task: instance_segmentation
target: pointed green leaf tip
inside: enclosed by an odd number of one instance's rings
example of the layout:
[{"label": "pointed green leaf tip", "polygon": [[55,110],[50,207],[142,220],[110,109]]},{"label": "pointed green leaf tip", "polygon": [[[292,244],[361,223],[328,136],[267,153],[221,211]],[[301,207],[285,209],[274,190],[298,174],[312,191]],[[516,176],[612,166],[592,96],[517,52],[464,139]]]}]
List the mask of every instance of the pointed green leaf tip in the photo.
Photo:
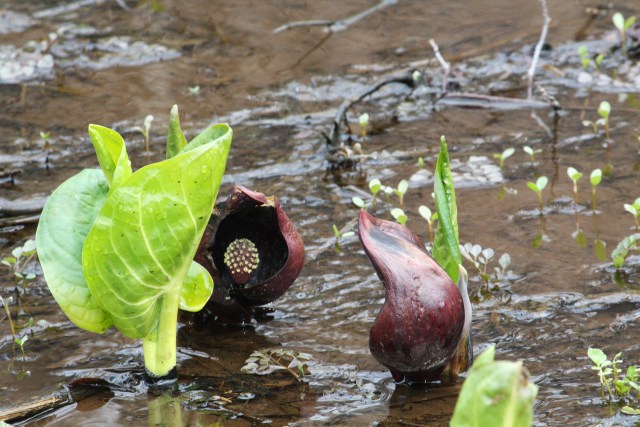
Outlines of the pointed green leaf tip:
[{"label": "pointed green leaf tip", "polygon": [[178,154],[187,144],[186,139],[181,129],[178,110],[178,106],[174,105],[170,112],[168,133],[167,137],[166,158],[169,159]]},{"label": "pointed green leaf tip", "polygon": [[452,427],[483,427],[487,426],[502,427],[531,427],[533,419],[533,406],[537,393],[537,386],[529,381],[528,374],[521,361],[494,361],[495,349],[493,345],[477,358],[470,370],[461,390],[450,425]]},{"label": "pointed green leaf tip", "polygon": [[115,131],[105,127],[93,124],[89,126],[88,131],[98,158],[99,163],[109,185],[113,189],[129,177],[132,173],[131,165],[128,156],[123,138]]},{"label": "pointed green leaf tip", "polygon": [[450,168],[449,158],[446,140],[442,135],[440,142],[440,151],[436,166],[434,178],[434,190],[436,206],[436,210],[438,217],[438,225],[434,239],[433,252],[433,257],[452,279],[454,283],[458,283],[459,270],[459,266],[462,262],[459,246],[459,237],[457,219],[457,209],[454,186]]}]

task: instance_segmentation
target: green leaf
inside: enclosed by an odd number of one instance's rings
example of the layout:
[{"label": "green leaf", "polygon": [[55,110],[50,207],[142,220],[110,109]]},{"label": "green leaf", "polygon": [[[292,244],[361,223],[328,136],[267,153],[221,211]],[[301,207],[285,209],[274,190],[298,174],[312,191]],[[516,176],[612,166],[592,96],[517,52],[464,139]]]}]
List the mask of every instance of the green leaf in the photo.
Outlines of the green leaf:
[{"label": "green leaf", "polygon": [[434,178],[434,188],[437,216],[438,214],[438,224],[434,240],[433,251],[433,258],[447,273],[450,276],[454,283],[458,283],[459,270],[459,266],[462,262],[459,246],[459,238],[457,218],[457,208],[455,196],[455,191],[451,172],[447,146],[445,137],[443,135],[440,142],[440,151],[437,162]]},{"label": "green leaf", "polygon": [[84,241],[107,198],[109,188],[104,174],[98,169],[86,169],[64,182],[56,189],[45,204],[36,233],[36,239],[40,261],[46,281],[56,301],[70,320],[79,327],[92,332],[104,333],[112,323],[109,314],[100,308],[90,292],[82,271],[82,252]]},{"label": "green leaf", "polygon": [[589,348],[588,351],[588,356],[592,361],[595,365],[599,367],[604,366],[608,359],[606,355],[601,349],[595,348]]},{"label": "green leaf", "polygon": [[577,182],[583,175],[582,173],[578,172],[575,168],[571,167],[568,167],[567,172],[568,175],[572,181]]},{"label": "green leaf", "polygon": [[624,27],[623,27],[625,31],[631,28],[635,22],[636,21],[636,17],[635,16],[631,16],[625,20]]},{"label": "green leaf", "polygon": [[391,214],[396,221],[402,225],[405,225],[408,219],[407,215],[405,213],[402,209],[398,208],[394,208],[391,210]]},{"label": "green leaf", "polygon": [[598,110],[599,115],[604,119],[606,119],[610,116],[611,108],[610,103],[606,101],[602,101],[599,105]]},{"label": "green leaf", "polygon": [[214,283],[208,271],[202,266],[194,261],[192,261],[186,276],[182,284],[180,295],[180,302],[179,309],[191,312],[198,312],[203,308],[210,298],[214,288]]},{"label": "green leaf", "polygon": [[421,205],[419,208],[419,213],[425,220],[430,221],[431,221],[432,212],[431,211],[427,206]]},{"label": "green leaf", "polygon": [[213,208],[224,170],[232,135],[231,129],[225,125],[216,125],[205,130],[173,158],[149,165],[137,171],[111,192],[86,239],[83,251],[83,271],[92,294],[102,308],[110,314],[116,327],[125,335],[132,338],[145,338],[154,331],[159,322],[163,322],[163,299],[174,300],[180,291]]},{"label": "green leaf", "polygon": [[91,124],[88,130],[96,152],[100,166],[106,178],[110,188],[112,190],[129,177],[132,173],[131,165],[126,150],[125,144],[123,138],[116,132],[108,128],[101,126]]},{"label": "green leaf", "polygon": [[540,192],[546,187],[548,182],[548,178],[546,176],[542,176],[538,178],[536,182],[536,185]]},{"label": "green leaf", "polygon": [[592,171],[590,175],[590,179],[591,185],[595,187],[595,186],[599,185],[602,179],[602,170],[600,169],[596,169]]},{"label": "green leaf", "polygon": [[613,20],[614,25],[619,31],[623,31],[624,30],[625,22],[624,16],[620,12],[616,12],[612,17],[612,22]]},{"label": "green leaf", "polygon": [[362,198],[356,196],[352,198],[352,203],[357,207],[361,209],[366,207],[365,203],[362,199]]},{"label": "green leaf", "polygon": [[381,183],[379,179],[373,179],[369,182],[369,186],[370,190],[374,196],[378,193],[377,192],[381,189]]},{"label": "green leaf", "polygon": [[635,247],[637,242],[640,238],[640,234],[636,233],[625,237],[617,246],[613,251],[611,255],[614,266],[618,269],[622,267],[631,249]]},{"label": "green leaf", "polygon": [[174,105],[170,111],[169,126],[167,138],[166,157],[168,160],[176,155],[187,145],[187,141],[181,129],[180,124],[178,109],[177,105]]},{"label": "green leaf", "polygon": [[408,188],[408,181],[403,179],[404,180],[401,180],[398,186],[398,191],[403,195],[407,192]]},{"label": "green leaf", "polygon": [[493,361],[494,351],[492,346],[477,358],[470,370],[461,390],[450,425],[452,427],[531,427],[533,418],[533,406],[537,392],[537,386],[528,380],[528,374],[521,361],[516,362],[508,361]]},{"label": "green leaf", "polygon": [[539,193],[540,191],[541,190],[537,187],[536,183],[531,182],[527,182],[527,187],[536,193]]},{"label": "green leaf", "polygon": [[622,413],[626,415],[640,415],[640,409],[635,409],[628,406],[625,406],[621,408],[621,413]]}]

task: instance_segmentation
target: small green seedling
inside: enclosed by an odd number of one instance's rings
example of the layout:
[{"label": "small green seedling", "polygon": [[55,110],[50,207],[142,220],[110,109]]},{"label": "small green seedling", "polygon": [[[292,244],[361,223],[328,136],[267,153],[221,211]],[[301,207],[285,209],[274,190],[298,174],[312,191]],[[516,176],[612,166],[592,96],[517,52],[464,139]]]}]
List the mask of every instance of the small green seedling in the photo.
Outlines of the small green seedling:
[{"label": "small green seedling", "polygon": [[505,150],[501,153],[495,153],[494,152],[493,157],[499,159],[500,168],[503,169],[504,167],[505,160],[514,154],[515,150],[514,148],[510,147]]},{"label": "small green seedling", "polygon": [[377,195],[379,191],[380,191],[382,187],[381,183],[379,179],[374,179],[370,180],[368,185],[373,197],[372,202],[374,210],[376,207],[377,199]]},{"label": "small green seedling", "polygon": [[568,176],[569,176],[573,183],[573,188],[574,200],[577,205],[579,202],[577,184],[583,175],[583,174],[578,171],[574,168],[572,167],[568,167],[567,172]]},{"label": "small green seedling", "polygon": [[363,199],[357,196],[353,196],[355,197],[352,197],[352,202],[354,205],[360,209],[366,209],[366,204]]},{"label": "small green seedling", "polygon": [[408,181],[403,179],[404,180],[401,180],[396,189],[393,189],[393,192],[398,196],[400,208],[403,208],[404,196],[406,193],[408,189]]},{"label": "small green seedling", "polygon": [[437,217],[437,213],[431,211],[427,206],[421,205],[419,208],[419,214],[426,220],[428,224],[429,236],[429,241],[433,242],[433,223],[434,221]]},{"label": "small green seedling", "polygon": [[634,202],[633,204],[624,204],[624,209],[628,212],[632,214],[634,216],[635,226],[636,231],[638,231],[639,224],[638,222],[638,218],[640,215],[640,198],[637,198]]},{"label": "small green seedling", "polygon": [[589,68],[589,66],[593,64],[595,69],[598,70],[601,66],[604,59],[604,54],[599,53],[593,61],[588,52],[587,46],[583,45],[578,48],[578,53],[581,59],[582,66],[585,70]]},{"label": "small green seedling", "polygon": [[35,279],[36,275],[33,273],[25,273],[25,268],[34,257],[36,253],[36,241],[29,239],[23,245],[13,249],[11,257],[6,257],[2,259],[1,263],[12,270],[17,284],[21,284],[24,286],[26,282]]},{"label": "small green seedling", "polygon": [[604,122],[605,128],[605,135],[607,143],[608,144],[610,140],[609,127],[609,117],[611,112],[611,108],[610,103],[606,101],[602,101],[599,105],[598,109],[598,113]]},{"label": "small green seedling", "polygon": [[627,57],[626,38],[627,31],[632,27],[636,19],[635,15],[625,19],[622,13],[617,12],[613,15],[612,20],[615,26],[618,30],[620,34],[620,38],[622,51],[624,56]]},{"label": "small green seedling", "polygon": [[592,210],[596,212],[596,188],[600,183],[602,179],[602,170],[598,168],[598,169],[593,170],[590,175],[590,181],[592,188]]},{"label": "small green seedling", "polygon": [[145,142],[145,148],[148,157],[150,154],[150,131],[151,125],[154,119],[153,115],[147,115],[144,120],[142,127],[136,126],[133,130],[137,131],[143,135]]},{"label": "small green seedling", "polygon": [[528,146],[524,146],[522,150],[530,156],[530,158],[531,164],[534,165],[535,163],[535,158],[536,154],[538,154],[542,153],[542,149],[534,149]]},{"label": "small green seedling", "polygon": [[332,227],[335,238],[335,249],[338,254],[341,250],[341,240],[348,237],[355,235],[354,231],[349,231],[343,232],[340,230],[338,228],[334,223]]},{"label": "small green seedling", "polygon": [[391,214],[396,221],[402,225],[406,225],[408,218],[404,211],[402,209],[398,208],[394,208],[391,210]]},{"label": "small green seedling", "polygon": [[365,139],[366,141],[367,129],[369,126],[369,117],[368,113],[364,113],[359,116],[359,123],[361,131],[361,135],[364,141]]},{"label": "small green seedling", "polygon": [[[597,348],[588,348],[588,356],[594,365],[590,368],[597,372],[601,387],[601,396],[604,401],[605,397],[605,389],[608,400],[619,399],[632,399],[631,393],[635,390],[637,399],[640,388],[638,384],[638,368],[634,365],[630,365],[625,372],[619,365],[622,361],[622,353],[617,353],[612,361],[610,360],[603,351]],[[639,410],[624,406],[620,411],[626,414],[634,414]]]},{"label": "small green seedling", "polygon": [[[421,155],[418,159],[418,165],[419,169],[424,169],[425,164],[422,156]],[[639,140],[640,142],[640,137]]]},{"label": "small green seedling", "polygon": [[542,192],[547,185],[549,179],[545,176],[540,176],[535,183],[531,182],[527,182],[527,186],[533,191],[537,194],[540,210],[541,215],[543,211]]},{"label": "small green seedling", "polygon": [[261,375],[267,375],[279,371],[285,371],[292,375],[297,381],[301,382],[303,378],[308,372],[308,362],[313,359],[313,356],[307,353],[298,352],[293,350],[286,350],[279,347],[274,349],[262,349],[254,351],[245,362],[245,364],[241,369],[241,371],[252,374]]},{"label": "small green seedling", "polygon": [[15,342],[19,347],[20,348],[24,361],[25,355],[24,345],[28,339],[28,335],[25,334],[25,335],[20,338],[15,338]]},{"label": "small green seedling", "polygon": [[189,94],[192,96],[198,96],[200,93],[201,89],[199,85],[194,85],[196,86],[192,86],[188,87]]},{"label": "small green seedling", "polygon": [[16,332],[15,330],[15,326],[12,320],[11,314],[9,308],[9,304],[13,302],[13,297],[9,297],[5,299],[1,296],[0,297],[0,303],[4,308],[5,313],[8,320],[11,332],[13,337],[15,338]]}]

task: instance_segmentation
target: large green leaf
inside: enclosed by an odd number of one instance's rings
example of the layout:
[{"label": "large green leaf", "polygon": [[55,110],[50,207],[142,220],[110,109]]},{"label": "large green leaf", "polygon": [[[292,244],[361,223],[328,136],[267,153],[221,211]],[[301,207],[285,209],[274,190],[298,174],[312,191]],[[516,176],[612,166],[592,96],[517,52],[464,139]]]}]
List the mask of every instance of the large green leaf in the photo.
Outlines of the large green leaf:
[{"label": "large green leaf", "polygon": [[533,406],[537,392],[537,386],[529,381],[528,374],[521,361],[516,362],[508,361],[494,361],[495,347],[491,346],[477,358],[470,370],[459,395],[451,422],[449,427],[528,427],[532,426]]},{"label": "large green leaf", "polygon": [[179,309],[192,312],[198,312],[205,306],[212,294],[214,286],[213,280],[207,270],[197,262],[193,261],[190,266],[181,288],[180,293],[180,302]]},{"label": "large green leaf", "polygon": [[110,316],[99,307],[90,292],[82,270],[82,252],[84,241],[106,200],[109,188],[103,172],[97,169],[85,169],[62,184],[52,194],[44,207],[36,233],[36,241],[39,257],[46,281],[56,301],[71,321],[79,327],[97,333],[104,333],[112,324]]},{"label": "large green leaf", "polygon": [[457,219],[457,209],[454,186],[450,168],[450,165],[446,141],[443,135],[440,142],[440,152],[438,157],[434,179],[434,188],[436,208],[438,219],[438,224],[435,236],[432,254],[434,259],[450,276],[454,283],[458,283],[459,270],[459,266],[462,262],[459,246],[459,239]]},{"label": "large green leaf", "polygon": [[99,163],[111,189],[113,189],[132,175],[131,165],[126,151],[126,147],[123,138],[116,132],[108,128],[93,124],[89,126],[88,131],[98,158]]},{"label": "large green leaf", "polygon": [[211,214],[224,171],[232,134],[231,129],[224,124],[211,127],[189,144],[176,156],[161,162],[149,165],[137,171],[111,192],[85,242],[83,253],[83,270],[92,294],[100,306],[111,315],[115,326],[125,335],[134,338],[144,338],[151,334],[160,321],[164,297],[172,300],[177,298]]}]

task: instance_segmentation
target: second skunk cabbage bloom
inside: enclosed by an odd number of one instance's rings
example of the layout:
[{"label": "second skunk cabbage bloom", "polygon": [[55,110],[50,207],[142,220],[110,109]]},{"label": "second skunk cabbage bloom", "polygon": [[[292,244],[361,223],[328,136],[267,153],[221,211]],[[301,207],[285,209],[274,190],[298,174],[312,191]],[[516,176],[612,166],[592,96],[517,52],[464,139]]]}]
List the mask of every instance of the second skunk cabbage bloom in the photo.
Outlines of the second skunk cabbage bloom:
[{"label": "second skunk cabbage bloom", "polygon": [[409,229],[397,223],[378,219],[362,209],[359,220],[359,239],[377,274],[385,286],[386,298],[370,332],[369,347],[376,360],[388,368],[396,381],[425,382],[438,380],[440,375],[455,353],[464,327],[465,311],[461,293],[448,275],[428,254],[421,239]]},{"label": "second skunk cabbage bloom", "polygon": [[304,247],[302,239],[296,228],[282,208],[278,199],[274,196],[268,197],[261,193],[252,191],[240,185],[233,187],[227,199],[217,204],[199,247],[195,260],[207,268],[214,280],[215,285],[212,297],[207,305],[207,309],[222,320],[233,323],[250,321],[254,307],[270,303],[281,296],[293,283],[301,271],[304,261]]}]

